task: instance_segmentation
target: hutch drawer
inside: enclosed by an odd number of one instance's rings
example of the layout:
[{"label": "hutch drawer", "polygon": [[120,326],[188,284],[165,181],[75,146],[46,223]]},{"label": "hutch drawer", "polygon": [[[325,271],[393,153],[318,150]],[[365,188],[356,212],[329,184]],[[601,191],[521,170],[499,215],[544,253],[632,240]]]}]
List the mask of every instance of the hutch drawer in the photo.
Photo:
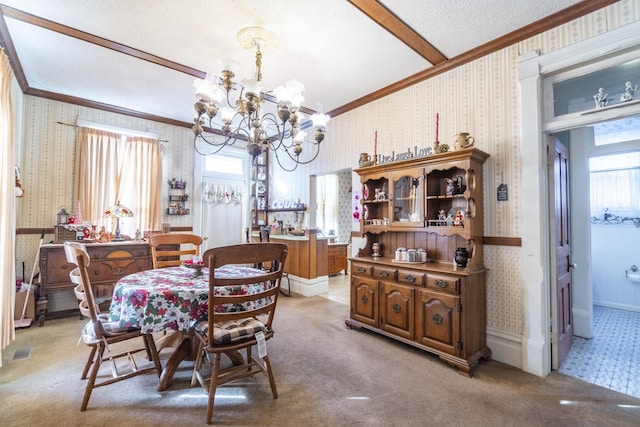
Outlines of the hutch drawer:
[{"label": "hutch drawer", "polygon": [[460,279],[452,276],[442,275],[429,274],[427,277],[427,285],[426,287],[432,290],[437,290],[447,292],[447,293],[458,294],[460,293]]},{"label": "hutch drawer", "polygon": [[390,268],[377,265],[373,267],[373,276],[378,279],[393,281],[397,280],[396,279],[397,271],[395,268]]},{"label": "hutch drawer", "polygon": [[423,287],[425,282],[426,273],[419,272],[414,270],[408,270],[398,269],[398,282],[405,283],[416,286]]},{"label": "hutch drawer", "polygon": [[371,275],[372,267],[370,264],[366,264],[357,262],[352,262],[351,273],[357,275],[361,276],[364,275],[369,276]]}]

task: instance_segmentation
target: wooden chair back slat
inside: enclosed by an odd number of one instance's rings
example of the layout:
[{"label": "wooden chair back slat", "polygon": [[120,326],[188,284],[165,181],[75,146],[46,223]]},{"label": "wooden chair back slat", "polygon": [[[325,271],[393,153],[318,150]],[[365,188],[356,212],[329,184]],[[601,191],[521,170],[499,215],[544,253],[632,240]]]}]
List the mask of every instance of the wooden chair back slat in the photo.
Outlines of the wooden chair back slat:
[{"label": "wooden chair back slat", "polygon": [[[157,234],[150,237],[149,242],[151,248],[152,256],[153,268],[161,268],[173,266],[179,266],[182,262],[183,257],[200,255],[200,247],[203,241],[202,237],[194,234],[177,233],[175,234]],[[178,249],[174,249],[177,245]]]}]

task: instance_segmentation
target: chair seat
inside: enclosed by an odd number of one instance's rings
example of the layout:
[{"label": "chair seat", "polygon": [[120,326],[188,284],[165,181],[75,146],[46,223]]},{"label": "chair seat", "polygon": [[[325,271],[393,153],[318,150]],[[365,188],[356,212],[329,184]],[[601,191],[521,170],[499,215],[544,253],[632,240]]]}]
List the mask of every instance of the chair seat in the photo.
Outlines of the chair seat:
[{"label": "chair seat", "polygon": [[[261,331],[266,332],[266,326],[260,321],[254,318],[244,318],[246,319],[235,320],[224,322],[214,324],[213,338],[215,344],[231,344],[241,342],[247,339],[252,339],[256,333]],[[197,322],[194,326],[196,332],[206,337],[209,332],[209,325],[208,318]]]},{"label": "chair seat", "polygon": [[[112,334],[127,333],[135,331],[137,329],[127,328],[120,328],[116,322],[107,322],[108,316],[107,314],[100,314],[99,316],[100,322],[105,331],[106,332]],[[99,343],[100,339],[95,332],[93,321],[88,321],[83,328],[81,334],[81,338],[83,342],[87,345],[94,345]]]}]

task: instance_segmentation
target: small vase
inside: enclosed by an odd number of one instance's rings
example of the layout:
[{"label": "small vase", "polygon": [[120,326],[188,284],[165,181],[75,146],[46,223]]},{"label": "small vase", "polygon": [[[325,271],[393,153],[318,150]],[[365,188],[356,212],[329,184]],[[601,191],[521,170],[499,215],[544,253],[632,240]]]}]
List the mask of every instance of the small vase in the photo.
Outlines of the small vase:
[{"label": "small vase", "polygon": [[454,258],[457,265],[457,266],[462,267],[466,267],[469,256],[467,249],[463,247],[461,247],[456,250],[455,254],[455,258]]}]

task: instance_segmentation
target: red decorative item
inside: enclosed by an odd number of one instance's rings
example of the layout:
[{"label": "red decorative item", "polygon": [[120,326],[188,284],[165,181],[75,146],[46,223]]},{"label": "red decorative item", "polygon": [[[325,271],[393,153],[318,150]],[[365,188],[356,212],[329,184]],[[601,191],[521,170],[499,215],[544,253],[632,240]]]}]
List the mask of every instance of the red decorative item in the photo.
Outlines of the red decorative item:
[{"label": "red decorative item", "polygon": [[73,215],[75,223],[81,224],[84,222],[81,207],[79,199],[75,204],[74,206],[74,210]]},{"label": "red decorative item", "polygon": [[71,215],[68,219],[68,224],[74,224],[75,222],[75,218],[72,216]]}]

